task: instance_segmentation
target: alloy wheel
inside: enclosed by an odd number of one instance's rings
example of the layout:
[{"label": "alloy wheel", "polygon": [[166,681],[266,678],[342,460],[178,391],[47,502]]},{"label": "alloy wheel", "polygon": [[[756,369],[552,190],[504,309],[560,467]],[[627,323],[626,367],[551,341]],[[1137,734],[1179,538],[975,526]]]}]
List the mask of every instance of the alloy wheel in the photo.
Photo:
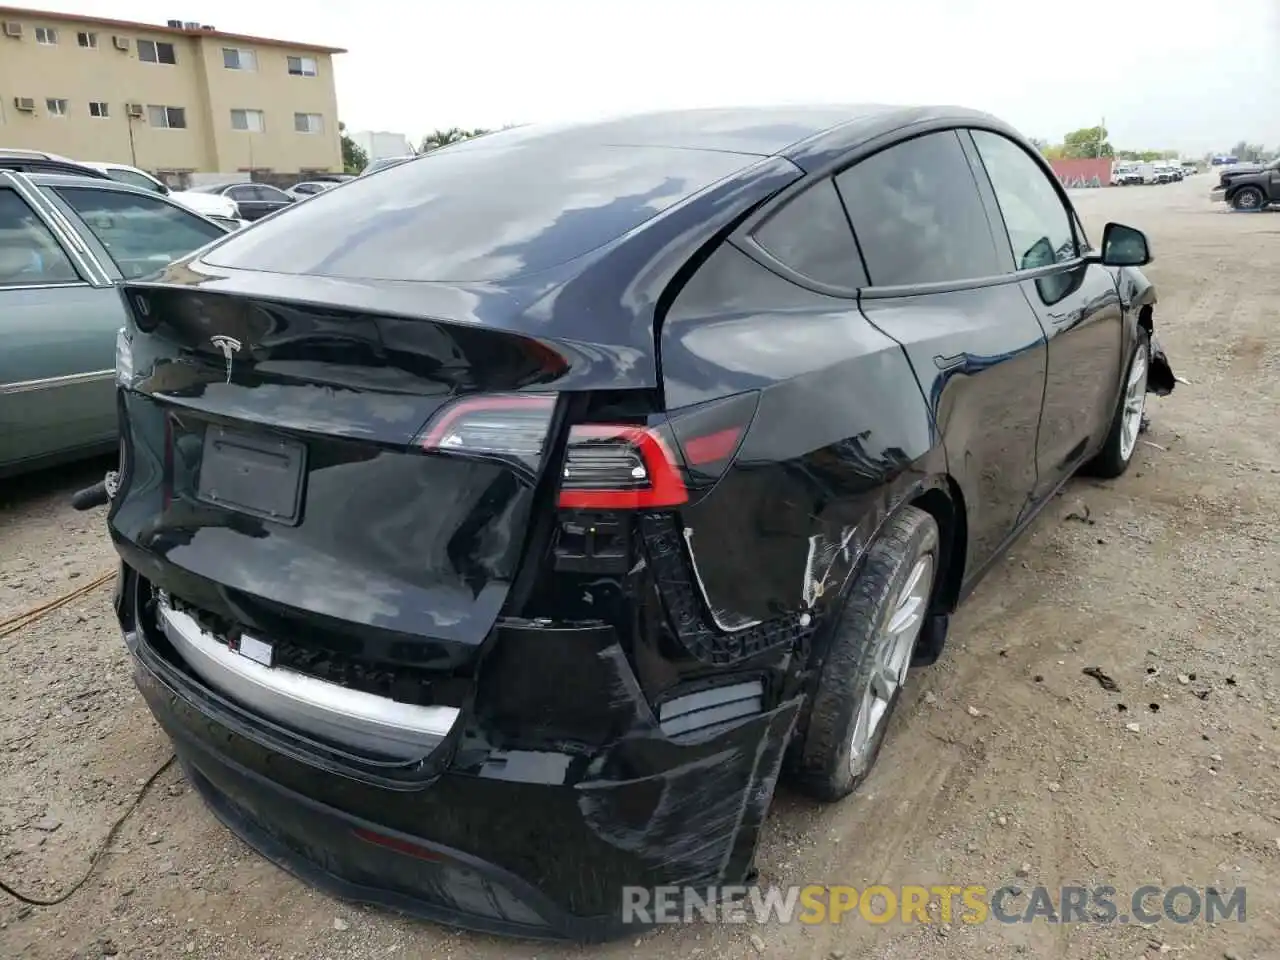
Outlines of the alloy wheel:
[{"label": "alloy wheel", "polygon": [[1131,457],[1135,448],[1145,407],[1146,390],[1147,358],[1148,352],[1144,344],[1136,352],[1129,373],[1125,388],[1121,426],[1121,455],[1125,462]]},{"label": "alloy wheel", "polygon": [[850,766],[854,776],[859,776],[869,767],[881,727],[887,716],[893,699],[905,680],[916,642],[923,625],[933,584],[935,560],[931,552],[916,560],[906,581],[893,602],[893,611],[876,637],[870,675],[856,709],[850,756]]}]

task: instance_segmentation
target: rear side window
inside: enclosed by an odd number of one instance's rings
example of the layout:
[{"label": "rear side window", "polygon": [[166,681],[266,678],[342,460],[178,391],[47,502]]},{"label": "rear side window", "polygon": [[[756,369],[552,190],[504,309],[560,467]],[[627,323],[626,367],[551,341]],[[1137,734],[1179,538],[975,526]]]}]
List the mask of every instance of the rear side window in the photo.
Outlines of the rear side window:
[{"label": "rear side window", "polygon": [[959,137],[952,130],[911,139],[869,157],[835,177],[858,239],[872,284],[884,286],[952,281],[998,275],[1002,272],[985,211]]},{"label": "rear side window", "polygon": [[1058,192],[1040,165],[1021,147],[1004,136],[981,130],[973,130],[972,136],[995,193],[1008,234],[1017,269],[1033,269],[1075,259],[1078,255],[1071,217]]},{"label": "rear side window", "polygon": [[856,245],[840,198],[832,182],[827,179],[808,189],[789,202],[754,232],[753,237],[758,244],[783,264],[802,275],[826,284],[847,287],[860,287],[866,283]]},{"label": "rear side window", "polygon": [[202,246],[225,235],[225,231],[174,205],[152,196],[101,189],[62,187],[55,191],[81,218],[89,229],[109,253],[124,277],[132,279],[149,274]]},{"label": "rear side window", "polygon": [[602,246],[758,159],[738,154],[656,147],[611,146],[547,137],[528,137],[513,129],[442,148],[410,161],[349,182],[340,190],[324,191],[280,217],[233,236],[210,255],[216,265],[279,273],[361,279],[464,282],[504,280],[552,268]]},{"label": "rear side window", "polygon": [[3,188],[0,192],[0,288],[79,281],[77,272],[50,230],[26,202],[13,189]]}]

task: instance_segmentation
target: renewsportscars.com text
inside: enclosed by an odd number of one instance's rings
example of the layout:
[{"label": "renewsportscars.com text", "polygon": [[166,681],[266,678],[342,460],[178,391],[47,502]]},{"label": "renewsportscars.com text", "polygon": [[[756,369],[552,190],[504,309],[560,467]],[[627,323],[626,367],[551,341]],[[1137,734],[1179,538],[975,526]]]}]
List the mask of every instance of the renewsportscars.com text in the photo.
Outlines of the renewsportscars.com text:
[{"label": "renewsportscars.com text", "polygon": [[1231,888],[1143,885],[1126,894],[1110,886],[1065,885],[1058,887],[1010,885],[993,888],[982,885],[936,885],[872,886],[814,885],[783,887],[628,887],[623,890],[622,918],[624,923],[653,924],[692,922],[835,924],[845,922],[928,924],[1035,923],[1141,924],[1246,921],[1246,887]]}]

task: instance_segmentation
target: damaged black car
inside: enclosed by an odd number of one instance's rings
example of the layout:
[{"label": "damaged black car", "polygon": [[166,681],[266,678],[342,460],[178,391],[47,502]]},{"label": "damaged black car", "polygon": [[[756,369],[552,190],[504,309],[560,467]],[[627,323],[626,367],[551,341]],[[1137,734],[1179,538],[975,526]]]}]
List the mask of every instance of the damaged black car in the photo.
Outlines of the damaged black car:
[{"label": "damaged black car", "polygon": [[124,288],[129,317],[116,351],[122,462],[110,481],[109,530],[122,561],[115,602],[140,687],[194,785],[224,824],[285,869],[339,895],[466,927],[520,936],[596,939],[623,933],[623,888],[749,882],[759,834],[780,776],[825,802],[844,798],[869,774],[910,665],[938,657],[955,607],[1065,481],[1080,470],[1116,478],[1132,463],[1148,391],[1167,394],[1174,378],[1152,342],[1156,294],[1139,269],[1152,255],[1141,231],[1110,223],[1094,246],[1052,171],[1024,137],[991,116],[952,108],[822,107],[672,112],[551,128],[523,127],[452,145],[317,197]]}]

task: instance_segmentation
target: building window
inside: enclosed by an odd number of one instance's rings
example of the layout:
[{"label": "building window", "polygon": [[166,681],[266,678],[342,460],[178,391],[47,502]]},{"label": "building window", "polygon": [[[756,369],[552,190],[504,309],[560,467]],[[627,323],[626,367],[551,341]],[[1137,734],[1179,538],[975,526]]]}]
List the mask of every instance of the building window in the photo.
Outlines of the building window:
[{"label": "building window", "polygon": [[89,112],[91,117],[100,118],[109,118],[109,107],[107,102],[99,101],[91,101],[89,104]]},{"label": "building window", "polygon": [[222,48],[224,68],[234,70],[257,71],[256,53],[252,50],[235,48]]},{"label": "building window", "polygon": [[309,57],[291,57],[287,57],[288,73],[293,76],[316,77],[318,72],[316,59]]},{"label": "building window", "polygon": [[37,44],[46,45],[56,45],[58,42],[58,32],[56,28],[42,27],[35,27],[35,37]]},{"label": "building window", "polygon": [[260,133],[265,130],[264,115],[261,110],[243,109],[231,109],[231,125],[233,130]]},{"label": "building window", "polygon": [[324,120],[323,115],[315,113],[295,113],[295,132],[314,134],[324,133]]},{"label": "building window", "polygon": [[157,128],[180,129],[186,129],[185,108],[159,105],[147,105],[148,117],[150,125]]},{"label": "building window", "polygon": [[172,65],[177,63],[174,45],[170,43],[140,39],[136,42],[139,60],[143,62],[166,64]]},{"label": "building window", "polygon": [[96,49],[98,45],[98,41],[97,34],[93,32],[77,32],[77,42],[79,47],[89,49]]},{"label": "building window", "polygon": [[48,115],[52,117],[66,117],[68,108],[68,100],[64,98],[46,98],[46,107]]}]

